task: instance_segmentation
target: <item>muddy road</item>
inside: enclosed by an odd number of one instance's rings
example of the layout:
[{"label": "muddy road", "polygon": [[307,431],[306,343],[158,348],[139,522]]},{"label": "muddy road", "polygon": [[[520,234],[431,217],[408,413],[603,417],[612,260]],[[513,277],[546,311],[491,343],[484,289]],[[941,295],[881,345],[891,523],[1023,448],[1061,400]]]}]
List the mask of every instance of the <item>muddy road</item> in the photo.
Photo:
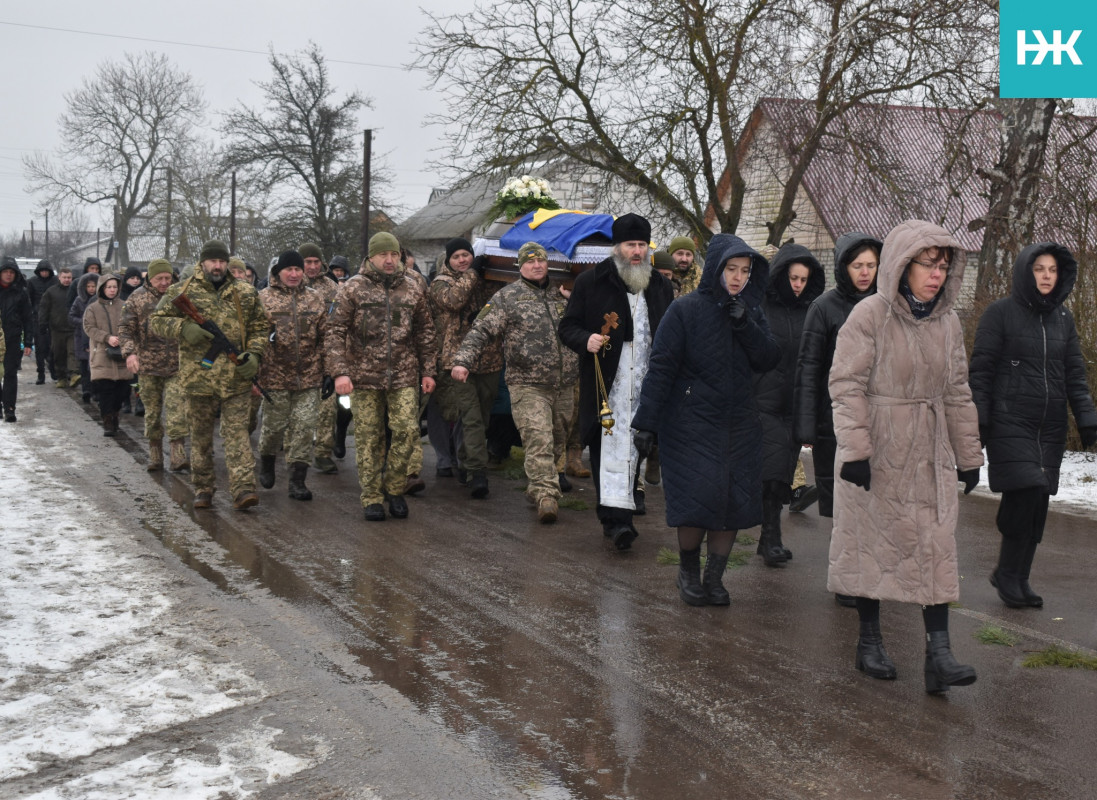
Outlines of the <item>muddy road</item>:
[{"label": "muddy road", "polygon": [[[428,446],[425,494],[409,499],[410,519],[367,524],[362,517],[352,451],[333,476],[308,473],[313,502],[289,501],[283,463],[274,490],[260,490],[262,504],[248,513],[235,512],[223,487],[209,511],[193,511],[187,476],[145,472],[145,448],[136,419],[126,416],[117,441],[103,440],[89,414],[66,394],[52,390],[20,417],[23,438],[55,453],[61,470],[66,446],[85,447],[114,471],[112,500],[138,540],[180,566],[231,626],[259,637],[273,659],[255,668],[261,678],[286,682],[278,715],[293,734],[325,742],[316,766],[260,797],[354,797],[356,783],[375,786],[383,797],[692,798],[1090,798],[1097,783],[1097,672],[1021,667],[1026,652],[1057,644],[1092,652],[1097,645],[1094,519],[1052,512],[1031,581],[1047,602],[1042,610],[1007,610],[986,580],[997,557],[994,498],[962,497],[959,533],[963,597],[950,618],[954,653],[978,670],[978,683],[937,698],[925,695],[922,678],[923,630],[919,607],[885,603],[881,614],[886,645],[900,672],[895,682],[875,681],[853,670],[857,612],[837,606],[825,588],[830,523],[816,511],[784,516],[785,542],[795,557],[784,569],[766,568],[750,542],[735,545],[748,557],[725,576],[731,608],[690,608],[680,602],[674,584],[676,567],[658,563],[660,548],[677,548],[662,515],[662,491],[652,486],[633,551],[618,554],[604,540],[594,517],[592,482],[576,478],[569,499],[592,510],[563,508],[556,526],[539,526],[521,491],[524,482],[492,473],[490,496],[476,502],[452,479],[436,479]],[[1021,638],[1015,647],[981,644],[973,634],[986,623],[1000,625]],[[71,474],[74,487],[93,487],[95,475]],[[72,443],[57,442],[57,430],[68,431]]]}]

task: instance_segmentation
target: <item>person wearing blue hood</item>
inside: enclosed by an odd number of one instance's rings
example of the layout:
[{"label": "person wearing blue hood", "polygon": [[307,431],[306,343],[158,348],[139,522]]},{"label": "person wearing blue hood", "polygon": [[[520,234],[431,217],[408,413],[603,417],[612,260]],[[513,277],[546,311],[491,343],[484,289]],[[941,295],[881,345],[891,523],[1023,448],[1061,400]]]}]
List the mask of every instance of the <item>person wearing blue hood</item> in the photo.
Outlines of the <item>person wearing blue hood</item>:
[{"label": "person wearing blue hood", "polygon": [[793,397],[800,342],[808,307],[825,290],[825,275],[819,260],[804,246],[789,242],[781,247],[771,261],[763,310],[772,333],[781,351],[780,361],[774,370],[754,376],[754,390],[763,430],[762,484],[763,488],[763,522],[757,550],[768,567],[780,567],[793,557],[783,543],[780,519],[782,507],[792,501],[791,486],[802,446],[793,433]]},{"label": "person wearing blue hood", "polygon": [[[767,283],[767,261],[738,237],[719,233],[709,244],[700,284],[695,292],[677,299],[669,308],[656,335],[650,365],[642,386],[639,408],[632,420],[636,449],[644,455],[658,439],[663,473],[667,525],[677,529],[681,559],[677,582],[681,599],[689,605],[729,605],[731,599],[721,581],[738,529],[754,527],[762,521],[762,436],[753,389],[753,375],[773,369],[781,356],[762,309]],[[703,582],[700,573],[700,547],[707,533],[708,550]]]},{"label": "person wearing blue hood", "polygon": [[1085,362],[1071,311],[1064,306],[1078,275],[1078,261],[1063,245],[1047,242],[1026,246],[1015,260],[1011,295],[989,305],[978,323],[968,378],[979,417],[979,433],[988,455],[990,490],[1002,494],[996,522],[1002,538],[998,562],[990,581],[1008,608],[1042,607],[1043,599],[1032,590],[1029,579],[1035,552],[1043,536],[1050,496],[1056,494],[1068,427],[1067,406],[1071,409],[1084,449],[1097,444],[1097,413],[1088,387]]}]

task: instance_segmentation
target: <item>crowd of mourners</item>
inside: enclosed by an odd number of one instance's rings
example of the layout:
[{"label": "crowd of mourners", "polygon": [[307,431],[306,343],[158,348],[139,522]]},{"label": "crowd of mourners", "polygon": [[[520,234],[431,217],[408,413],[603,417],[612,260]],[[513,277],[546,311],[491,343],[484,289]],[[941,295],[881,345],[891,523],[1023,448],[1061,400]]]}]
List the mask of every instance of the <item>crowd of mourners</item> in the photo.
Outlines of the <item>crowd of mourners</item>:
[{"label": "crowd of mourners", "polygon": [[[429,280],[391,232],[374,234],[360,269],[308,242],[280,254],[263,280],[220,241],[206,242],[194,264],[179,272],[163,258],[113,275],[90,257],[78,276],[43,259],[28,281],[10,257],[0,263],[4,420],[15,423],[19,368],[33,356],[38,376],[97,404],[104,436],[116,435],[121,413],[143,414],[150,472],[168,468],[191,473],[194,509],[211,508],[215,494],[214,429],[219,420],[232,506],[241,511],[260,504],[259,488],[272,489],[283,457],[289,498],[311,501],[307,471],[337,472],[351,424],[364,519],[408,518],[406,497],[426,490],[420,421],[425,419],[438,479],[457,479],[477,501],[490,496],[488,465],[522,444],[529,502],[541,524],[554,523],[572,478],[593,478],[602,533],[613,549],[628,551],[638,534],[633,517],[645,514],[645,485],[663,483],[667,525],[678,531],[678,595],[690,606],[731,604],[722,578],[738,531],[760,526],[757,550],[766,566],[782,568],[794,557],[781,538],[781,515],[817,504],[819,515],[833,518],[827,589],[860,616],[855,667],[876,679],[897,677],[880,632],[880,600],[921,604],[926,632],[924,675],[927,693],[975,682],[975,669],[957,662],[950,650],[947,608],[960,597],[955,533],[960,499],[977,485],[986,450],[990,489],[1001,494],[997,524],[1003,540],[991,582],[1007,607],[1042,607],[1028,580],[1066,447],[1070,409],[1085,449],[1097,442],[1097,420],[1073,317],[1066,305],[1079,265],[1067,248],[1054,243],[1031,244],[1016,257],[1010,296],[991,304],[979,319],[970,361],[956,308],[967,255],[953,235],[931,222],[905,221],[881,240],[857,231],[837,237],[831,290],[819,258],[795,242],[759,252],[731,234],[713,236],[700,264],[694,239],[682,236],[654,249],[648,220],[628,213],[612,222],[612,256],[580,273],[569,290],[549,276],[549,253],[535,241],[521,246],[512,283],[486,279],[489,260],[464,239],[452,239]],[[799,460],[803,446],[811,447],[814,483],[808,486]],[[252,436],[258,427],[258,471]]]}]

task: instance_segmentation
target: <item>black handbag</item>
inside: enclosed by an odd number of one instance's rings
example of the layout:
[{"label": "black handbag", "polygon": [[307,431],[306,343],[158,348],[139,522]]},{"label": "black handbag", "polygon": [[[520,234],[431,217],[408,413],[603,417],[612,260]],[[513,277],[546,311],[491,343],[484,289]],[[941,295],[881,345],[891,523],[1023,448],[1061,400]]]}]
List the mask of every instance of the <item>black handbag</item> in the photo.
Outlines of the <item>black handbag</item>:
[{"label": "black handbag", "polygon": [[[118,346],[114,346],[107,344],[105,346],[105,352],[109,359],[116,362],[126,362],[126,356],[122,354],[120,345]],[[107,317],[108,331],[110,335],[113,335],[112,325],[110,320],[109,311]]]}]

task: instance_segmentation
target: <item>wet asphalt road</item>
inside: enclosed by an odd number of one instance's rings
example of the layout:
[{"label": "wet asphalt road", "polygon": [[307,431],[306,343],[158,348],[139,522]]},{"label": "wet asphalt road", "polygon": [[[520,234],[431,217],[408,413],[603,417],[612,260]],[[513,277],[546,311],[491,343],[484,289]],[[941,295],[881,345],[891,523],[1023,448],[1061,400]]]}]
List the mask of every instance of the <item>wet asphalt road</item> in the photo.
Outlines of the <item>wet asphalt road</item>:
[{"label": "wet asphalt road", "polygon": [[[997,553],[994,498],[963,497],[959,533],[963,597],[950,618],[954,653],[978,669],[979,681],[941,698],[924,694],[922,676],[923,628],[918,607],[885,602],[881,615],[885,642],[900,671],[897,682],[875,681],[853,670],[856,611],[837,607],[825,589],[829,526],[815,510],[784,517],[785,543],[796,555],[786,568],[770,569],[755,555],[724,578],[733,598],[731,608],[690,608],[681,603],[674,586],[675,568],[656,562],[660,547],[675,548],[673,533],[663,525],[661,490],[649,488],[647,516],[637,520],[641,535],[629,554],[608,547],[591,511],[562,509],[559,524],[541,527],[521,494],[522,482],[492,476],[490,498],[476,502],[452,479],[436,479],[428,446],[425,494],[410,499],[410,519],[367,524],[362,518],[351,452],[334,477],[308,473],[315,500],[305,504],[287,499],[285,465],[255,511],[236,513],[222,488],[211,511],[192,511],[187,476],[153,475],[146,478],[186,510],[232,563],[344,648],[346,658],[451,732],[530,796],[590,798],[1093,798],[1097,791],[1097,674],[1089,671],[1021,668],[1025,652],[1060,643],[1092,652],[1097,646],[1094,520],[1052,513],[1031,580],[1047,601],[1043,610],[1007,610],[986,581]],[[188,566],[224,590],[232,583],[194,544],[151,518],[146,526]],[[1022,636],[1014,648],[980,644],[972,634],[988,621]],[[121,443],[141,466],[146,458],[135,418],[124,417]],[[570,497],[594,505],[591,481],[576,478]],[[71,424],[86,427],[92,423],[78,413]],[[340,691],[353,695],[353,678]],[[542,775],[531,789],[527,775]]]}]

